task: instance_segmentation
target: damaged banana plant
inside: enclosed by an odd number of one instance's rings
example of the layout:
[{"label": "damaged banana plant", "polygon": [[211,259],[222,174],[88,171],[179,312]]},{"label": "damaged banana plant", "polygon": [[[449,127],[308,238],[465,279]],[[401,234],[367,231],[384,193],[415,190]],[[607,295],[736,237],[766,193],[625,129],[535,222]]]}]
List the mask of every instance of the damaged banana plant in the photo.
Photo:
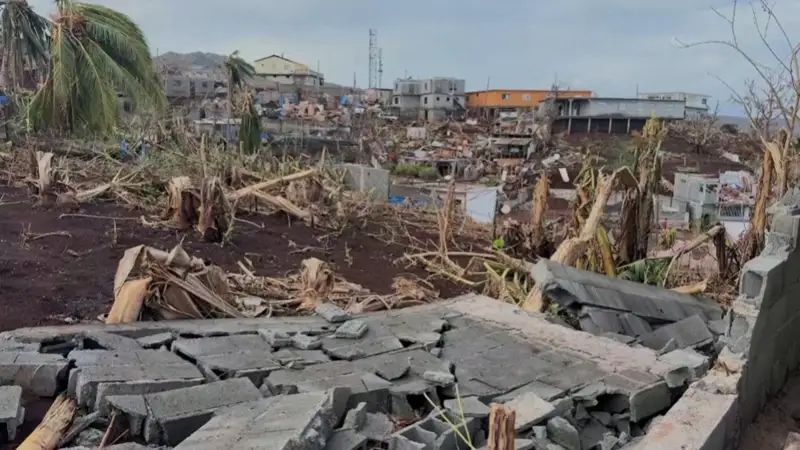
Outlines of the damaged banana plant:
[{"label": "damaged banana plant", "polygon": [[205,178],[198,188],[188,176],[173,177],[167,185],[168,200],[167,207],[161,218],[174,228],[181,230],[188,230],[193,226],[207,242],[220,242],[229,233],[232,226],[234,210],[227,198],[220,180],[215,177]]}]

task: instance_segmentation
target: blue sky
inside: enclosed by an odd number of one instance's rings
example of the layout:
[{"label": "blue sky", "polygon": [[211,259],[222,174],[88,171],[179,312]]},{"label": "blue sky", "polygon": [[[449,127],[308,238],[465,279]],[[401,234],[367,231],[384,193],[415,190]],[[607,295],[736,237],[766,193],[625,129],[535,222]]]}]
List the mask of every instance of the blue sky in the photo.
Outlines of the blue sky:
[{"label": "blue sky", "polygon": [[[711,45],[685,49],[675,42],[676,37],[684,42],[731,39],[730,26],[709,9],[713,6],[729,14],[732,0],[557,0],[405,0],[401,2],[358,0],[295,0],[289,1],[227,0],[95,0],[130,15],[147,34],[153,51],[203,51],[227,54],[237,49],[249,60],[276,53],[315,67],[317,63],[329,82],[351,85],[355,71],[359,86],[366,87],[368,80],[368,29],[376,28],[384,59],[383,87],[389,87],[398,76],[450,76],[466,78],[468,90],[485,89],[488,78],[492,88],[519,89],[547,89],[556,78],[562,85],[577,89],[590,89],[603,96],[633,96],[638,91],[685,91],[710,94],[726,113],[734,112],[730,92],[715,76],[738,88],[755,73],[741,57],[726,47]],[[754,27],[752,11],[747,3],[740,5],[737,30],[742,46],[764,64],[777,64],[763,45]],[[800,3],[795,0],[772,0],[786,30],[800,29]],[[52,0],[28,0],[42,13],[53,11]],[[788,52],[785,42],[777,51]]]}]

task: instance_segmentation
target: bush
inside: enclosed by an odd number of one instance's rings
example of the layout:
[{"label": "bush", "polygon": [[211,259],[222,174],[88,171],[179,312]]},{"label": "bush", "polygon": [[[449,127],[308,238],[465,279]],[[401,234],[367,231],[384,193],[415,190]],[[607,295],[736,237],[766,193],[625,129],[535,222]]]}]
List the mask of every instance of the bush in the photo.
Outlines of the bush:
[{"label": "bush", "polygon": [[438,179],[439,177],[438,171],[432,167],[424,166],[419,169],[417,176],[422,179],[428,181],[433,181]]},{"label": "bush", "polygon": [[416,164],[405,164],[401,163],[394,166],[392,173],[397,176],[416,177],[419,175],[420,170],[423,166]]}]

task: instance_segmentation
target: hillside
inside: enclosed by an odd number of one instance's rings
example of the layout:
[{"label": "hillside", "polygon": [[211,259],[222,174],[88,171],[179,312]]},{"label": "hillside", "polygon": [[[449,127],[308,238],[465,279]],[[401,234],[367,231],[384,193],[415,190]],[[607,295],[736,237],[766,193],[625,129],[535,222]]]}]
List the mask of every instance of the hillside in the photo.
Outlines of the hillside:
[{"label": "hillside", "polygon": [[181,68],[199,67],[205,69],[214,69],[219,67],[226,60],[226,55],[212,53],[198,52],[186,53],[167,52],[153,59],[157,65],[165,65],[170,67]]}]

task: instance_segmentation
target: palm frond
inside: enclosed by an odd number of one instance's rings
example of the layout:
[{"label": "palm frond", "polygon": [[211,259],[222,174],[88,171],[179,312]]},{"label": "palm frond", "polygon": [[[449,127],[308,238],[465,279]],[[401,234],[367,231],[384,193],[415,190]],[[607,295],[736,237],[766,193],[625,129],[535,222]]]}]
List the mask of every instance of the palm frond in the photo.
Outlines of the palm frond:
[{"label": "palm frond", "polygon": [[11,90],[23,85],[27,71],[46,68],[49,59],[48,50],[48,41],[51,22],[35,12],[25,0],[9,0],[0,5],[0,45],[2,45],[2,81],[6,89]]}]

